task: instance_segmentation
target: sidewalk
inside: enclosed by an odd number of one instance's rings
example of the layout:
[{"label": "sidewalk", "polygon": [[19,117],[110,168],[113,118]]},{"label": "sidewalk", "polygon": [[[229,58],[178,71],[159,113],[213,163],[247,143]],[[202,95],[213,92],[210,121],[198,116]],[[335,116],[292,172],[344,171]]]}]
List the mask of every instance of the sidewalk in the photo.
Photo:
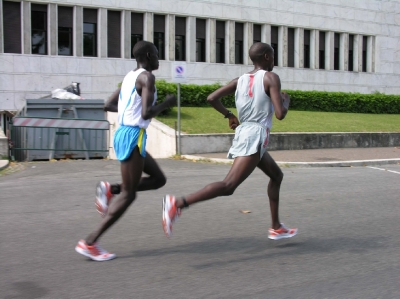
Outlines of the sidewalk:
[{"label": "sidewalk", "polygon": [[9,162],[8,160],[0,160],[0,171],[6,168],[7,166],[8,168]]},{"label": "sidewalk", "polygon": [[[279,165],[284,166],[318,167],[334,167],[357,166],[396,164],[400,163],[400,147],[382,147],[378,148],[348,148],[326,149],[300,150],[269,151],[269,153]],[[208,159],[216,162],[225,163],[232,163],[232,160],[226,159],[226,153],[206,153],[208,154],[187,155],[183,155],[184,158],[197,160],[202,159]]]}]

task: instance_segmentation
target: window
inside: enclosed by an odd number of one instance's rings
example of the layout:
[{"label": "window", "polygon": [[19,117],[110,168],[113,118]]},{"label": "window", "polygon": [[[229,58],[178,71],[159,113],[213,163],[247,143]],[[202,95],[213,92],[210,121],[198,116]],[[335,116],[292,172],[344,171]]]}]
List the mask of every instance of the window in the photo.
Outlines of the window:
[{"label": "window", "polygon": [[243,23],[236,23],[235,21],[235,64],[243,64]]},{"label": "window", "polygon": [[154,15],[154,43],[159,52],[159,59],[165,59],[165,16],[163,15]]},{"label": "window", "polygon": [[294,28],[288,28],[288,67],[294,67],[294,51],[295,53],[294,44]]},{"label": "window", "polygon": [[319,34],[319,69],[325,69],[325,32],[320,31]]},{"label": "window", "polygon": [[348,69],[349,71],[353,71],[354,69],[353,65],[354,61],[354,56],[353,52],[354,44],[354,35],[349,34],[349,45],[348,62]]},{"label": "window", "polygon": [[335,33],[334,36],[334,70],[338,70],[340,69],[339,65],[340,49],[340,35],[339,33]]},{"label": "window", "polygon": [[95,9],[84,9],[83,14],[83,50],[83,55],[85,56],[96,57],[97,55],[97,10]]},{"label": "window", "polygon": [[362,72],[366,72],[367,70],[367,42],[368,38],[367,36],[363,36],[362,41]]},{"label": "window", "polygon": [[310,30],[304,30],[304,64],[304,68],[310,68]]},{"label": "window", "polygon": [[196,62],[205,62],[205,43],[206,33],[205,35],[206,29],[206,20],[202,19],[196,19]]},{"label": "window", "polygon": [[216,21],[216,63],[225,63],[225,22],[223,21]]},{"label": "window", "polygon": [[261,42],[261,25],[257,24],[254,24],[253,27],[253,43],[260,42]]},{"label": "window", "polygon": [[[131,49],[132,50],[136,43],[142,40],[143,40],[143,13],[131,13]],[[131,57],[131,58],[135,58],[132,52],[131,50]]]},{"label": "window", "polygon": [[271,45],[274,50],[274,65],[277,66],[279,65],[278,62],[279,55],[278,50],[279,52],[278,37],[278,27],[276,26],[271,26]]},{"label": "window", "polygon": [[186,24],[186,18],[182,17],[175,17],[175,60],[178,61],[185,61],[186,57],[185,52],[186,47],[185,46]]},{"label": "window", "polygon": [[36,54],[47,55],[47,5],[31,4],[31,46],[32,54]]},{"label": "window", "polygon": [[3,1],[3,23],[4,49],[4,53],[22,53],[21,36],[21,8],[20,2]]},{"label": "window", "polygon": [[108,57],[119,58],[121,57],[121,12],[119,11],[114,11],[108,10],[107,13],[107,47]]},{"label": "window", "polygon": [[71,7],[58,6],[58,55],[64,55],[69,56],[73,55],[73,16],[73,8]]}]

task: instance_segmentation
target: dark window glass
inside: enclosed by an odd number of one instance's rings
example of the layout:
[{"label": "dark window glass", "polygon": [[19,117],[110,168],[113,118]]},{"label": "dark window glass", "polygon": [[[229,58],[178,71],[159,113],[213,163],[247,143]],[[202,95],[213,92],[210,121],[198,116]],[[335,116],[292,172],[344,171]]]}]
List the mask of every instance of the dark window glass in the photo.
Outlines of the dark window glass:
[{"label": "dark window glass", "polygon": [[235,23],[235,64],[243,64],[243,32],[244,28],[243,23]]},{"label": "dark window glass", "polygon": [[175,60],[178,61],[184,61],[185,59],[185,36],[175,36]]},{"label": "dark window glass", "polygon": [[319,32],[319,69],[325,69],[325,32]]},{"label": "dark window glass", "polygon": [[196,61],[199,62],[205,62],[205,39],[199,38],[197,38],[196,41]]},{"label": "dark window glass", "polygon": [[334,35],[334,70],[339,70],[339,66],[340,46],[340,34],[336,33]]},{"label": "dark window glass", "polygon": [[274,50],[274,65],[276,66],[280,65],[278,63],[279,56],[278,55],[279,48],[278,41],[278,27],[276,26],[271,26],[271,45]]},{"label": "dark window glass", "polygon": [[294,67],[294,52],[295,54],[294,47],[294,28],[288,28],[288,67]]},{"label": "dark window glass", "polygon": [[107,13],[107,51],[108,57],[119,58],[121,57],[121,12],[119,11],[112,11],[108,10]]},{"label": "dark window glass", "polygon": [[97,9],[84,9],[83,12],[83,56],[96,57],[97,55]]},{"label": "dark window glass", "polygon": [[254,24],[253,27],[253,43],[260,42],[261,42],[261,25],[257,24]]},{"label": "dark window glass", "polygon": [[165,54],[164,33],[162,32],[155,32],[154,35],[154,44],[158,50],[158,53],[159,59],[165,59]]},{"label": "dark window glass", "polygon": [[185,45],[186,25],[186,18],[182,17],[176,17],[175,20],[175,60],[178,61],[183,61],[186,59],[185,50]]},{"label": "dark window glass", "polygon": [[154,43],[159,53],[159,59],[163,60],[164,58],[165,60],[165,16],[163,15],[154,15]]},{"label": "dark window glass", "polygon": [[354,69],[353,65],[354,61],[353,46],[354,48],[354,35],[349,35],[349,50],[348,65],[348,69],[349,71],[353,71]]},{"label": "dark window glass", "polygon": [[206,20],[202,19],[196,19],[196,61],[199,62],[205,62],[205,41],[206,33],[205,35],[206,29]]},{"label": "dark window glass", "polygon": [[[143,40],[143,13],[131,13],[131,50],[132,50],[136,43],[142,40]],[[134,58],[132,51],[131,52],[131,58]]]},{"label": "dark window glass", "polygon": [[73,7],[68,7],[58,6],[58,55],[64,55],[69,56],[73,55]]},{"label": "dark window glass", "polygon": [[310,68],[310,30],[304,30],[304,68]]},{"label": "dark window glass", "polygon": [[32,54],[36,54],[47,55],[47,5],[42,5],[32,4],[31,9],[32,9],[31,14],[31,40]]},{"label": "dark window glass", "polygon": [[367,36],[363,36],[362,43],[362,72],[366,72],[367,70],[367,41],[368,37]]},{"label": "dark window glass", "polygon": [[4,45],[4,53],[22,53],[21,34],[21,11],[20,2],[3,1],[3,23]]},{"label": "dark window glass", "polygon": [[216,21],[216,62],[219,63],[225,63],[225,22],[223,21]]}]

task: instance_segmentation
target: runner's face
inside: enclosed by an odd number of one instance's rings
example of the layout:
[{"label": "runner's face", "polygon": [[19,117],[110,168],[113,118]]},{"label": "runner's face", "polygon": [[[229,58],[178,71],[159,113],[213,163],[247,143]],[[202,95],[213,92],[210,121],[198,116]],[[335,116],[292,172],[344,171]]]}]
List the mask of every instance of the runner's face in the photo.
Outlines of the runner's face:
[{"label": "runner's face", "polygon": [[150,54],[150,63],[152,70],[157,70],[159,68],[159,64],[158,51],[156,47],[155,46],[153,50]]}]

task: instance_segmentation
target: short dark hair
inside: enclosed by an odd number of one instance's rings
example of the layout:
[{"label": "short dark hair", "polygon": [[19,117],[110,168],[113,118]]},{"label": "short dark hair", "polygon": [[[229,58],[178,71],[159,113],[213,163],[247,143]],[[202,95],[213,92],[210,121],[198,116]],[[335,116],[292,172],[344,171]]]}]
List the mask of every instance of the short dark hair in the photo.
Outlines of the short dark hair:
[{"label": "short dark hair", "polygon": [[258,62],[261,60],[265,53],[267,53],[270,55],[274,54],[273,53],[273,48],[268,44],[260,42],[257,42],[252,45],[249,50],[249,55],[252,61],[254,62]]},{"label": "short dark hair", "polygon": [[146,41],[140,41],[136,43],[132,50],[132,52],[134,56],[137,61],[143,61],[146,57],[147,53],[150,53],[154,51],[155,46],[153,43]]}]

